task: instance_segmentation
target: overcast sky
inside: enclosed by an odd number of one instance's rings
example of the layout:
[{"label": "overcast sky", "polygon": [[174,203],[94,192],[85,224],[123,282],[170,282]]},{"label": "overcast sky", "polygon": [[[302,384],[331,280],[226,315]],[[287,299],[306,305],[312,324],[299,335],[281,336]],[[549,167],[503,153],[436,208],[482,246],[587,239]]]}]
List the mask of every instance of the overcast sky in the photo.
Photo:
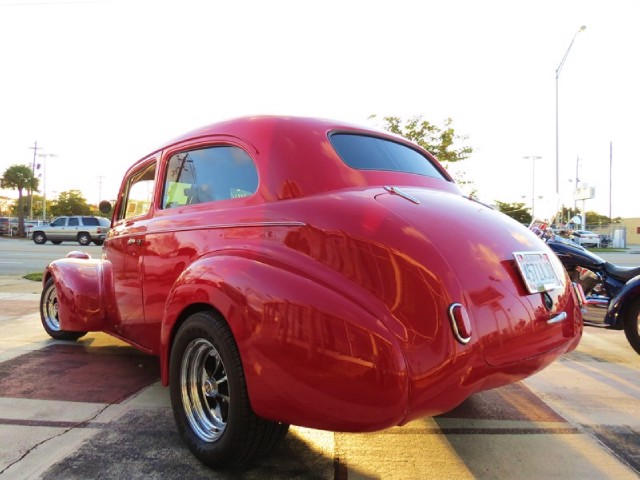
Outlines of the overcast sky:
[{"label": "overcast sky", "polygon": [[[560,204],[572,205],[577,163],[579,180],[596,188],[596,199],[586,201],[587,209],[615,216],[640,217],[637,185],[640,169],[637,140],[640,129],[640,2],[636,0],[559,0],[324,1],[68,0],[0,0],[0,174],[16,162],[31,165],[35,140],[47,155],[46,186],[48,199],[69,189],[80,189],[89,202],[115,198],[125,168],[161,143],[193,128],[238,115],[279,114],[325,117],[370,125],[369,115],[420,116],[438,125],[451,116],[456,133],[467,135],[474,153],[464,166],[481,199],[530,203],[533,192],[532,161],[524,156],[540,156],[535,169],[536,213],[549,216]],[[559,77],[560,196],[555,193],[555,72],[572,39],[582,24],[587,29],[577,35]],[[612,195],[609,203],[610,143],[613,147]]]}]

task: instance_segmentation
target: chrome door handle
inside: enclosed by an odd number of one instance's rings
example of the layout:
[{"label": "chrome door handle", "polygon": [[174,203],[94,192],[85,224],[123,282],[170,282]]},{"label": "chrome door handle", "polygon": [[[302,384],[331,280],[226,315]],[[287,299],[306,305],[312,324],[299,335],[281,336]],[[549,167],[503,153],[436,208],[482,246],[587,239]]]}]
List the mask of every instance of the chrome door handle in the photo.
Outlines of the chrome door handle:
[{"label": "chrome door handle", "polygon": [[567,319],[568,315],[566,312],[562,312],[550,318],[547,322],[548,325],[559,323]]},{"label": "chrome door handle", "polygon": [[142,245],[142,240],[140,239],[129,238],[127,241],[127,245],[138,245],[138,246]]}]

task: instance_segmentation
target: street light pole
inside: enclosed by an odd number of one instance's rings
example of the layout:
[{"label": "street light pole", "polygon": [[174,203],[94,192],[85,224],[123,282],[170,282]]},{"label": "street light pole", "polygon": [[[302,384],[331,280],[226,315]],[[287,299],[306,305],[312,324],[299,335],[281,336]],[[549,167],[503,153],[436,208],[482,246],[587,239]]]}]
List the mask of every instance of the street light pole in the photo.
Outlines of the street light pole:
[{"label": "street light pole", "polygon": [[541,156],[524,156],[523,159],[532,159],[532,186],[531,205],[531,209],[532,221],[535,221],[535,160],[541,159]]},{"label": "street light pole", "polygon": [[559,194],[559,87],[559,76],[577,35],[585,30],[586,26],[582,25],[574,35],[555,72],[555,119],[556,155],[556,194]]},{"label": "street light pole", "polygon": [[[43,147],[38,147],[37,142],[37,140],[36,140],[33,147],[29,147],[29,149],[31,149],[35,152],[33,152],[32,175],[35,176],[36,164],[37,151]],[[29,219],[33,221],[33,188],[29,187],[30,202],[30,206]]]},{"label": "street light pole", "polygon": [[44,153],[42,154],[38,154],[38,156],[43,158],[43,214],[43,221],[46,222],[46,158],[49,157],[57,157],[57,155],[55,154],[48,154]]}]

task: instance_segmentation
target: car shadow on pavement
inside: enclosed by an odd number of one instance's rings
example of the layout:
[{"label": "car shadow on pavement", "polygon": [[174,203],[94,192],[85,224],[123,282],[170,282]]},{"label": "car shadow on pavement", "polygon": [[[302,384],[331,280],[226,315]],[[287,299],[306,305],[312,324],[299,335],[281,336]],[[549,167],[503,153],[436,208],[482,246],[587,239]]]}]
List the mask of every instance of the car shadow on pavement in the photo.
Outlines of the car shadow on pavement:
[{"label": "car shadow on pavement", "polygon": [[175,427],[171,408],[135,409],[103,428],[76,452],[49,468],[41,478],[48,480],[99,478],[103,480],[140,479],[240,479],[244,480],[278,478],[335,479],[333,459],[315,451],[301,439],[290,432],[278,447],[267,457],[248,467],[222,470],[214,470],[198,461],[184,445]]}]

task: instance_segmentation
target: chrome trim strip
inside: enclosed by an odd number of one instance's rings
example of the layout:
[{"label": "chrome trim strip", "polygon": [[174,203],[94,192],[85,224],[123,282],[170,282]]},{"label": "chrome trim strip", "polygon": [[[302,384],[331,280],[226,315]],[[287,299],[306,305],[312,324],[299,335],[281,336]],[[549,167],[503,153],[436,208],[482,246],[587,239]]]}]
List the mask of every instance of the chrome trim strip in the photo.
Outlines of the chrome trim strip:
[{"label": "chrome trim strip", "polygon": [[295,221],[266,221],[264,222],[248,222],[244,223],[222,224],[218,224],[204,225],[197,227],[197,229],[210,228],[233,228],[256,227],[276,227],[281,226],[285,227],[296,226],[303,226],[307,225],[303,222]]},{"label": "chrome trim strip", "polygon": [[[116,237],[111,237],[123,239],[129,237],[135,237],[160,234],[171,233],[182,231],[192,231],[197,230],[220,229],[242,228],[255,227],[302,227],[306,226],[306,223],[297,221],[266,221],[264,222],[251,222],[228,224],[210,224],[168,229],[150,230],[142,232],[120,234]],[[119,226],[115,226],[114,229]]]},{"label": "chrome trim strip", "polygon": [[410,195],[397,187],[391,186],[384,186],[384,189],[388,192],[392,194],[396,194],[408,200],[413,203],[418,204],[422,203],[418,200],[418,199]]},{"label": "chrome trim strip", "polygon": [[547,320],[547,324],[551,325],[554,324],[559,323],[567,319],[568,318],[568,314],[564,311]]}]

